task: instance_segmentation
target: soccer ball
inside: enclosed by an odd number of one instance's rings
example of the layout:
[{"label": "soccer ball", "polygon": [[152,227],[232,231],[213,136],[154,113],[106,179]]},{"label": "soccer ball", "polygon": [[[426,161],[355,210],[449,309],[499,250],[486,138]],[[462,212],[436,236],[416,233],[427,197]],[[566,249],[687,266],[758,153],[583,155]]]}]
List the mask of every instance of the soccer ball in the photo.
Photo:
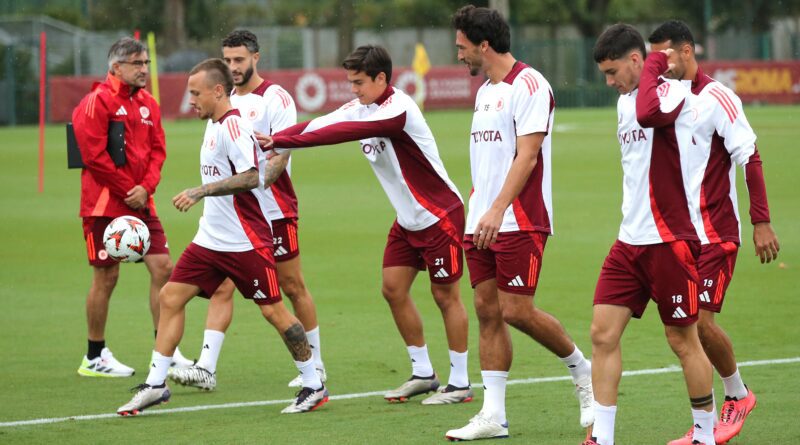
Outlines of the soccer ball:
[{"label": "soccer ball", "polygon": [[103,241],[106,250],[109,256],[116,260],[123,262],[137,262],[146,254],[150,246],[150,235],[149,230],[143,221],[135,217],[126,215],[114,219],[106,228],[104,232]]}]

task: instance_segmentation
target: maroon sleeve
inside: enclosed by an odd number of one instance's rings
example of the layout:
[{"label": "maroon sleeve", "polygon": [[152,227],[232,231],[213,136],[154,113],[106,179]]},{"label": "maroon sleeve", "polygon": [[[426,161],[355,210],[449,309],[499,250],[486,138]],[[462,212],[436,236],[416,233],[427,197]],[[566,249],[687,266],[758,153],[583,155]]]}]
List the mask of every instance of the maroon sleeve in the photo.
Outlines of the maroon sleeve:
[{"label": "maroon sleeve", "polygon": [[770,218],[766,190],[765,182],[762,169],[762,162],[757,147],[749,159],[745,167],[745,178],[750,199],[750,211],[751,223],[754,224],[761,222],[770,222]]},{"label": "maroon sleeve", "polygon": [[150,156],[147,171],[141,185],[146,189],[149,196],[154,194],[161,178],[161,171],[166,158],[165,141],[165,134],[162,125],[159,105],[152,99],[148,107],[152,110],[152,119],[154,126],[151,133],[150,144]]},{"label": "maroon sleeve", "polygon": [[108,187],[112,194],[123,199],[127,196],[127,192],[136,185],[128,173],[121,168],[117,168],[107,151],[108,125],[111,118],[107,102],[108,98],[101,94],[98,89],[83,100],[73,112],[73,126],[76,138],[85,167],[100,185]]},{"label": "maroon sleeve", "polygon": [[305,122],[301,122],[286,128],[274,134],[276,135],[289,136],[298,135],[302,133],[311,121],[307,121]]},{"label": "maroon sleeve", "polygon": [[284,135],[286,131],[294,128],[291,127],[273,136],[273,146],[279,148],[299,148],[326,145],[331,145],[373,137],[392,137],[400,134],[405,126],[406,113],[404,112],[396,116],[381,120],[357,121],[348,121],[335,123],[309,132],[296,135]]},{"label": "maroon sleeve", "polygon": [[660,81],[659,77],[668,67],[666,54],[659,52],[649,53],[645,61],[639,84],[639,91],[636,100],[636,106],[637,120],[640,125],[645,128],[655,128],[667,126],[674,123],[680,113],[685,101],[678,105],[675,109],[668,113],[663,113],[660,108],[660,102],[658,89]]}]

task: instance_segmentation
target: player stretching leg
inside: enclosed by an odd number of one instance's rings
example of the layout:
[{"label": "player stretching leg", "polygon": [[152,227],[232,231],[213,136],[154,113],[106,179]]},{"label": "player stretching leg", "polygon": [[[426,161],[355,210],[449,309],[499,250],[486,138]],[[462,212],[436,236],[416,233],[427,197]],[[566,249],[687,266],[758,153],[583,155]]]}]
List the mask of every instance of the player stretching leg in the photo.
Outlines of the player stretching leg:
[{"label": "player stretching leg", "polygon": [[328,401],[328,393],[315,370],[311,352],[302,324],[286,309],[281,300],[272,252],[272,240],[262,176],[272,176],[275,165],[266,165],[265,157],[258,147],[250,126],[231,105],[229,97],[233,87],[233,78],[227,65],[221,59],[209,59],[192,68],[188,82],[190,101],[201,119],[209,119],[201,150],[201,173],[204,185],[183,191],[172,200],[179,211],[187,211],[201,199],[206,198],[199,229],[194,239],[181,256],[169,280],[160,293],[161,316],[150,372],[145,383],[138,386],[132,400],[118,409],[119,415],[134,415],[149,407],[169,400],[170,394],[166,381],[171,356],[184,331],[185,305],[196,295],[213,293],[226,278],[230,278],[242,294],[256,303],[266,319],[282,337],[303,377],[303,387],[294,402],[281,412],[300,413],[314,410]]},{"label": "player stretching leg", "polygon": [[422,404],[447,404],[471,401],[473,395],[467,373],[467,315],[460,298],[458,283],[462,273],[462,238],[464,230],[464,208],[458,191],[446,173],[432,134],[415,102],[401,91],[391,86],[392,62],[387,50],[377,46],[363,46],[356,49],[343,63],[351,89],[357,98],[330,114],[289,128],[264,141],[267,147],[274,143],[276,150],[324,145],[360,140],[361,148],[397,213],[397,219],[390,231],[384,253],[382,292],[390,308],[397,327],[406,345],[412,365],[412,377],[398,388],[385,394],[384,398],[391,402],[404,402],[414,396],[438,390],[440,384],[431,364],[423,333],[422,321],[410,295],[410,288],[418,272],[427,268],[431,283],[431,292],[442,314],[448,341],[451,367],[447,386],[423,401]]},{"label": "player stretching leg", "polygon": [[[319,329],[314,302],[305,282],[301,268],[298,238],[298,204],[290,177],[290,162],[288,153],[283,156],[272,160],[287,166],[284,170],[275,165],[276,178],[265,178],[268,216],[271,220],[277,273],[280,287],[292,303],[296,315],[303,325],[311,348],[316,370],[324,384],[327,377],[322,359]],[[257,71],[259,56],[259,45],[255,35],[245,30],[238,30],[230,33],[222,42],[223,58],[231,70],[236,88],[231,96],[231,105],[242,113],[242,118],[251,122],[255,131],[267,134],[272,134],[296,123],[296,112],[293,99],[283,88],[260,77]],[[196,365],[190,368],[170,370],[169,377],[175,382],[208,390],[214,389],[216,385],[216,368],[226,331],[232,321],[234,284],[227,279],[210,299],[202,349]],[[290,387],[302,387],[302,376],[298,376],[288,383]]]}]

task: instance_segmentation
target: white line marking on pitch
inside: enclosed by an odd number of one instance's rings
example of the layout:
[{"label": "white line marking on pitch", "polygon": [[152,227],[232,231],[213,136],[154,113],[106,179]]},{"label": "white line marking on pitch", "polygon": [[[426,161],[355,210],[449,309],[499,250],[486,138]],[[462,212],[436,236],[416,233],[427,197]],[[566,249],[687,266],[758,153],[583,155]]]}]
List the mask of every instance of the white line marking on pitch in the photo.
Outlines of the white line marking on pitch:
[{"label": "white line marking on pitch", "polygon": [[[229,403],[149,410],[139,415],[158,415],[219,409],[250,407],[292,403],[293,399],[285,399],[283,400],[273,400]],[[4,422],[0,422],[0,428],[58,423],[68,421],[94,420],[121,417],[115,413],[108,414],[82,415],[67,417],[49,418]],[[647,375],[681,372],[681,367],[672,365],[668,367],[627,371],[622,372],[624,377],[632,376]],[[800,357],[750,361],[738,363],[739,367],[800,363]],[[555,377],[533,378],[509,380],[507,385],[532,384],[571,380],[571,376],[557,376]],[[387,390],[337,395],[331,396],[330,400],[339,400],[382,396]],[[472,387],[481,387],[483,383],[474,383]]]}]

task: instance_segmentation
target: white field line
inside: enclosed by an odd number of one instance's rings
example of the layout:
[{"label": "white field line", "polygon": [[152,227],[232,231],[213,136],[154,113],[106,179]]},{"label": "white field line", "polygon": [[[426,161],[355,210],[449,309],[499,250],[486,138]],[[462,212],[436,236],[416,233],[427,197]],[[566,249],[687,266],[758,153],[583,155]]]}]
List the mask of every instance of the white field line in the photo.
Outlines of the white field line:
[{"label": "white field line", "polygon": [[[158,415],[187,412],[247,407],[290,404],[294,399],[284,399],[282,400],[272,400],[245,402],[238,402],[210,405],[203,405],[175,408],[158,409],[145,411],[140,415]],[[36,419],[4,422],[0,422],[0,428],[58,423],[68,421],[94,420],[121,417],[114,413],[107,414],[81,415],[66,417]],[[623,377],[681,372],[681,368],[673,365],[668,367],[627,371],[623,371]],[[800,357],[778,359],[749,361],[737,363],[739,367],[760,366],[782,364],[800,363]],[[558,376],[554,377],[533,378],[509,380],[507,385],[534,384],[571,380],[571,376]],[[388,390],[335,395],[330,397],[331,400],[339,400],[381,396]],[[472,387],[481,387],[483,383],[474,383]]]}]

